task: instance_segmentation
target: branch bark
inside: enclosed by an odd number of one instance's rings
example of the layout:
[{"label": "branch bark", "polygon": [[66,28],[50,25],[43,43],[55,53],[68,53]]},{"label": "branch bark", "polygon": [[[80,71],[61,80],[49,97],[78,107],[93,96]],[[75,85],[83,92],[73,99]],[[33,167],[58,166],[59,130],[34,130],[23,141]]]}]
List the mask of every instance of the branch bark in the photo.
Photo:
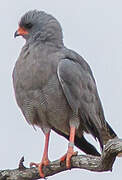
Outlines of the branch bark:
[{"label": "branch bark", "polygon": [[[112,168],[117,155],[122,153],[122,139],[111,139],[113,140],[109,140],[105,147],[101,157],[94,156],[88,155],[81,155],[73,156],[71,160],[71,169],[74,168],[84,169],[92,171],[100,172],[105,171],[112,171]],[[8,170],[1,170],[0,173],[0,180],[33,180],[40,179],[39,172],[38,174],[38,170],[36,167],[32,168],[25,168],[23,164],[24,159],[22,158],[20,161],[18,169]],[[66,168],[65,162],[61,163],[60,162],[59,160],[52,162],[47,166],[42,168],[45,175],[45,177],[51,176],[60,172],[68,170]]]}]

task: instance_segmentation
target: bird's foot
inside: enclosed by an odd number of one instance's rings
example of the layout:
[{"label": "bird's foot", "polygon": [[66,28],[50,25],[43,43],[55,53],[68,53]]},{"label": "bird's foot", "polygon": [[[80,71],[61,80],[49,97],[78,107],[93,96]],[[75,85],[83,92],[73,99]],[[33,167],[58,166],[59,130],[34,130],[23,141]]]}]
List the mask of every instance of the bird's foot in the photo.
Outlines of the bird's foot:
[{"label": "bird's foot", "polygon": [[63,156],[60,158],[60,162],[62,162],[66,160],[66,165],[67,169],[70,169],[71,167],[71,158],[72,156],[76,156],[78,152],[74,152],[73,148],[71,147],[69,147],[67,153]]},{"label": "bird's foot", "polygon": [[39,170],[40,177],[44,178],[45,176],[42,170],[42,167],[45,166],[49,165],[49,161],[50,163],[49,159],[43,159],[45,160],[42,159],[41,163],[36,163],[32,162],[30,163],[30,167],[36,166],[37,168],[38,166],[38,172]]}]

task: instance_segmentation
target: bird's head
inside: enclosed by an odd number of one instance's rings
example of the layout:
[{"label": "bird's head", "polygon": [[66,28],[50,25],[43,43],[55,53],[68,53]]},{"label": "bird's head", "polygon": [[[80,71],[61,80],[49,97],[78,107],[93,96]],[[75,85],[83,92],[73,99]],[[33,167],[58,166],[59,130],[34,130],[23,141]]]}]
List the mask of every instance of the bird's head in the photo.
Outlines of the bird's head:
[{"label": "bird's head", "polygon": [[53,16],[49,15],[42,11],[32,10],[30,11],[29,11],[22,16],[19,23],[19,27],[17,31],[15,32],[14,37],[18,36],[22,36],[26,41],[30,40],[37,40],[37,39],[43,42],[49,42],[53,43],[57,45],[62,45],[63,43],[63,38],[62,31],[61,27],[59,23]]}]

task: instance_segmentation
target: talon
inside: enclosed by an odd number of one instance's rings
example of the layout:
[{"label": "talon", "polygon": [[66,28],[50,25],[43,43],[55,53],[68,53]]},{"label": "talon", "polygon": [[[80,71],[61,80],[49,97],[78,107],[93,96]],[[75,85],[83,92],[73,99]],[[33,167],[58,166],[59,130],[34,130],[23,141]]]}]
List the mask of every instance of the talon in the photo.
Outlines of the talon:
[{"label": "talon", "polygon": [[46,160],[42,160],[42,162],[40,163],[36,163],[32,162],[30,163],[30,167],[34,167],[32,166],[38,167],[38,172],[39,170],[40,177],[44,178],[45,176],[42,170],[43,166],[47,166],[49,164],[49,160],[47,158]]},{"label": "talon", "polygon": [[72,156],[78,155],[76,154],[79,152],[74,152],[73,150],[69,151],[67,153],[66,161],[66,165],[67,169],[70,169],[71,167],[71,160]]},{"label": "talon", "polygon": [[38,172],[39,170],[40,177],[44,178],[45,176],[42,170],[42,168],[44,164],[42,163],[40,163],[38,167]]},{"label": "talon", "polygon": [[65,161],[67,156],[67,152],[65,155],[60,158],[60,163]]},{"label": "talon", "polygon": [[66,165],[67,169],[70,169],[71,165],[71,158],[72,156],[76,156],[78,152],[74,152],[71,148],[71,150],[69,149],[67,153],[63,156],[60,158],[60,163],[65,161],[66,159]]},{"label": "talon", "polygon": [[39,171],[40,177],[44,178],[45,176],[42,170],[43,166],[45,166],[49,165],[49,160],[47,158],[46,160],[42,160],[42,162],[38,165],[38,169]]}]

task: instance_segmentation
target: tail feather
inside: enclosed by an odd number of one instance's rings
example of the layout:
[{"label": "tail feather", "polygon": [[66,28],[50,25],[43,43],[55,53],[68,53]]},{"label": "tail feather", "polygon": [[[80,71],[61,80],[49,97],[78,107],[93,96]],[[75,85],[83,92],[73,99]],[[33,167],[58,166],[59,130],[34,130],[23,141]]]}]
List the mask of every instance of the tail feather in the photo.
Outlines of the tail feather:
[{"label": "tail feather", "polygon": [[[94,128],[96,129],[90,129],[94,132],[96,132],[96,133],[93,135],[97,137],[100,143],[101,148],[103,148],[103,145],[105,145],[109,139],[112,139],[118,136],[116,134],[109,124],[105,121],[104,120],[104,125],[102,127],[100,135],[98,130],[97,132],[97,129],[95,126],[91,126],[89,127]],[[93,155],[96,156],[101,156],[100,154],[95,147],[86,140],[84,136],[80,137],[79,138],[76,134],[75,139],[75,143],[74,141],[75,146],[79,148],[81,150],[87,154]],[[69,135],[66,134],[62,132],[61,131],[54,128],[52,128],[55,132],[64,137],[68,140],[69,140]],[[102,137],[102,141],[101,139]]]},{"label": "tail feather", "polygon": [[100,154],[93,145],[90,144],[84,137],[83,135],[81,138],[80,138],[76,136],[75,139],[75,145],[80,149],[87,154],[93,155],[96,156],[102,156]]},{"label": "tail feather", "polygon": [[[74,141],[75,146],[79,148],[81,150],[87,154],[96,156],[100,156],[100,154],[93,145],[92,145],[88,142],[87,141],[84,137],[83,135],[81,138],[77,136],[75,136],[75,143]],[[62,132],[58,130],[53,128],[54,131],[60,135],[64,137],[68,140],[69,140],[69,136]]]},{"label": "tail feather", "polygon": [[116,134],[114,131],[111,127],[107,122],[106,120],[105,123],[105,124],[102,129],[103,143],[105,145],[109,139],[112,139],[118,136]]},{"label": "tail feather", "polygon": [[116,134],[114,131],[111,127],[107,122],[105,119],[102,109],[101,112],[99,116],[99,117],[94,116],[93,114],[89,115],[89,116],[84,113],[85,112],[80,111],[81,118],[82,124],[84,124],[85,125],[84,130],[89,133],[92,134],[95,139],[97,138],[100,144],[102,150],[103,150],[103,146],[106,144],[109,139],[112,139],[118,136]]},{"label": "tail feather", "polygon": [[101,123],[99,123],[99,122],[95,115],[93,114],[86,114],[85,111],[80,110],[80,114],[81,122],[84,126],[84,130],[87,134],[88,133],[92,134],[95,139],[97,138],[100,144],[102,150],[103,148],[103,138],[101,130]]}]

